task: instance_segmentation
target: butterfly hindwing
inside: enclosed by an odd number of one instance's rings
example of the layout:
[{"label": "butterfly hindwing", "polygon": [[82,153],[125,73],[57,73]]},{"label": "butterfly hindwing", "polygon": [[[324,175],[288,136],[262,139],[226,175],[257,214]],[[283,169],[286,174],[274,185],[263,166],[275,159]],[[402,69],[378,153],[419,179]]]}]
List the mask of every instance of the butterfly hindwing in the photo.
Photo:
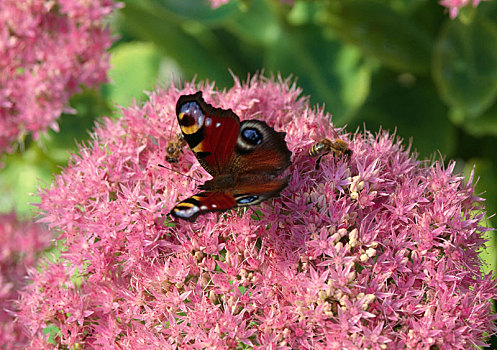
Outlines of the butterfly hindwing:
[{"label": "butterfly hindwing", "polygon": [[233,208],[258,204],[268,199],[278,195],[283,188],[287,186],[288,178],[283,178],[265,182],[264,184],[253,184],[247,183],[244,185],[234,189],[234,192],[218,192],[204,191],[194,195],[182,201],[175,206],[171,212],[173,216],[190,221],[194,221],[197,216],[210,212],[219,211],[224,211]]},{"label": "butterfly hindwing", "polygon": [[233,194],[237,206],[239,207],[258,204],[276,196],[287,186],[289,177],[279,178],[271,178],[259,176],[258,178],[251,178],[250,180],[244,181],[238,186],[233,189]]},{"label": "butterfly hindwing", "polygon": [[171,212],[173,216],[186,220],[192,221],[199,215],[214,211],[223,211],[234,207],[237,205],[234,197],[232,193],[218,192],[209,192],[205,191],[192,196],[182,201],[175,206]]},{"label": "butterfly hindwing", "polygon": [[244,173],[269,173],[276,176],[282,173],[290,164],[291,153],[288,149],[284,139],[286,134],[283,132],[277,132],[263,121],[257,120],[246,120],[241,123],[240,130],[235,150],[237,155],[235,167],[237,172]]}]

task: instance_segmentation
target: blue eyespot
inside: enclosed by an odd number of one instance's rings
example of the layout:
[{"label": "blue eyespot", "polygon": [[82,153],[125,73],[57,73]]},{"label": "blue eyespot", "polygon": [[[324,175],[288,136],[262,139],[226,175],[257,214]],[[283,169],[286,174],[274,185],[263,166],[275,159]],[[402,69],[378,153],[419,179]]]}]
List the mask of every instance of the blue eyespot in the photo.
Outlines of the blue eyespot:
[{"label": "blue eyespot", "polygon": [[250,204],[258,200],[259,198],[259,196],[255,195],[246,195],[248,196],[244,196],[238,199],[237,198],[237,203],[240,204]]},{"label": "blue eyespot", "polygon": [[261,143],[262,141],[262,136],[258,129],[252,128],[245,128],[242,132],[242,136],[244,140],[245,141],[253,145],[257,145]]},{"label": "blue eyespot", "polygon": [[180,125],[188,127],[196,124],[200,127],[203,125],[205,117],[203,112],[201,108],[198,103],[191,101],[193,102],[187,102],[183,104],[180,108]]}]

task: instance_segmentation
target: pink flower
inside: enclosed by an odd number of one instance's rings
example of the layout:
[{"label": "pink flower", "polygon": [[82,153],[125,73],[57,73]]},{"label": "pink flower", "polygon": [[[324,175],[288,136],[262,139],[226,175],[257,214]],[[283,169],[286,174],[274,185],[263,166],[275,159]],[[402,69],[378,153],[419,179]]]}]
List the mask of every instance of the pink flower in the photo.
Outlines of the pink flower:
[{"label": "pink flower", "polygon": [[[385,132],[375,135],[368,132],[340,135],[352,148],[353,156],[336,159],[330,155],[324,156],[317,170],[307,151],[316,140],[336,135],[328,114],[319,108],[313,108],[293,83],[256,76],[244,85],[236,79],[234,87],[221,93],[211,84],[188,84],[180,89],[174,86],[152,93],[147,103],[122,110],[123,119],[106,119],[95,132],[93,142],[81,150],[48,190],[41,191],[43,222],[60,232],[66,247],[59,260],[34,273],[22,296],[19,318],[30,329],[34,347],[47,342],[42,330],[52,324],[61,330],[54,336],[57,347],[120,348],[190,349],[251,347],[255,349],[346,349],[418,348],[461,349],[484,344],[484,337],[495,330],[491,302],[496,296],[496,285],[490,276],[481,276],[477,250],[483,245],[484,200],[475,196],[471,177],[467,182],[453,172],[454,162],[446,166],[417,161],[396,137]],[[287,144],[293,154],[290,184],[279,197],[254,208],[202,215],[194,222],[172,221],[165,216],[178,201],[196,192],[195,187],[209,177],[186,146],[177,164],[166,163],[166,146],[179,130],[174,109],[179,96],[201,90],[206,101],[217,107],[230,108],[243,119],[261,118],[278,131],[285,131]]]},{"label": "pink flower", "polygon": [[21,349],[24,345],[28,344],[28,338],[24,331],[24,327],[20,324],[14,322],[15,318],[14,311],[16,310],[15,301],[18,297],[19,291],[26,283],[26,279],[27,269],[34,267],[40,252],[48,247],[50,237],[50,233],[42,227],[33,223],[25,222],[19,222],[15,214],[0,214],[0,348],[5,350],[14,349]]},{"label": "pink flower", "polygon": [[61,0],[53,1],[37,0],[29,1],[1,0],[0,5],[0,151],[10,149],[11,144],[31,132],[35,138],[48,128],[57,129],[56,119],[64,112],[72,112],[68,105],[68,99],[79,90],[81,85],[96,86],[107,80],[106,73],[109,68],[109,58],[106,50],[110,47],[112,40],[110,33],[103,25],[103,18],[119,6],[111,0],[84,1],[80,0]]},{"label": "pink flower", "polygon": [[229,0],[209,0],[211,4],[211,7],[214,8],[214,9],[219,7],[229,2]]},{"label": "pink flower", "polygon": [[473,7],[477,7],[480,2],[480,0],[440,0],[440,4],[448,9],[449,11],[450,18],[452,19],[456,18],[459,12],[459,8],[460,9],[472,3]]}]

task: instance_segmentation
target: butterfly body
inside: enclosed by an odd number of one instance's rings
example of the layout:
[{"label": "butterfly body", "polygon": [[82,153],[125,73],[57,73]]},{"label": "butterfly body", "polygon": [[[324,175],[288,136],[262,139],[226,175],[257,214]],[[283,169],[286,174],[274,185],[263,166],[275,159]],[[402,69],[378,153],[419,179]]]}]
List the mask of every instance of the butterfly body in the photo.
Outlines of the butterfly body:
[{"label": "butterfly body", "polygon": [[176,111],[179,125],[186,141],[202,166],[213,178],[198,187],[202,192],[184,200],[176,205],[171,212],[172,216],[188,220],[194,220],[198,215],[212,211],[223,211],[231,208],[256,204],[275,196],[288,184],[288,177],[280,178],[281,173],[290,165],[291,153],[288,149],[284,140],[285,133],[277,132],[262,121],[256,120],[241,121],[231,109],[226,110],[214,107],[204,101],[200,91],[195,94],[181,96],[177,102]]}]

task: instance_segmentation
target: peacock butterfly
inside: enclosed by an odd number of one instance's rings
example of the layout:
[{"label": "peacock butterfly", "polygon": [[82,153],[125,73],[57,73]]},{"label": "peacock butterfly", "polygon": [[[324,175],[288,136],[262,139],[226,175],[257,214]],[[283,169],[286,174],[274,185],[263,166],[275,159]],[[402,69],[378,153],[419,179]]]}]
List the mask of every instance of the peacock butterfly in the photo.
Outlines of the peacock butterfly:
[{"label": "peacock butterfly", "polygon": [[176,107],[177,118],[184,138],[202,166],[214,178],[197,187],[202,191],[178,203],[169,213],[174,217],[192,221],[200,214],[215,211],[223,211],[232,208],[253,205],[278,195],[288,185],[288,177],[278,177],[290,164],[291,153],[284,140],[286,133],[276,131],[261,120],[246,120],[241,122],[238,116],[230,109],[216,108],[205,102],[200,91],[192,95],[183,95],[178,99]]}]

